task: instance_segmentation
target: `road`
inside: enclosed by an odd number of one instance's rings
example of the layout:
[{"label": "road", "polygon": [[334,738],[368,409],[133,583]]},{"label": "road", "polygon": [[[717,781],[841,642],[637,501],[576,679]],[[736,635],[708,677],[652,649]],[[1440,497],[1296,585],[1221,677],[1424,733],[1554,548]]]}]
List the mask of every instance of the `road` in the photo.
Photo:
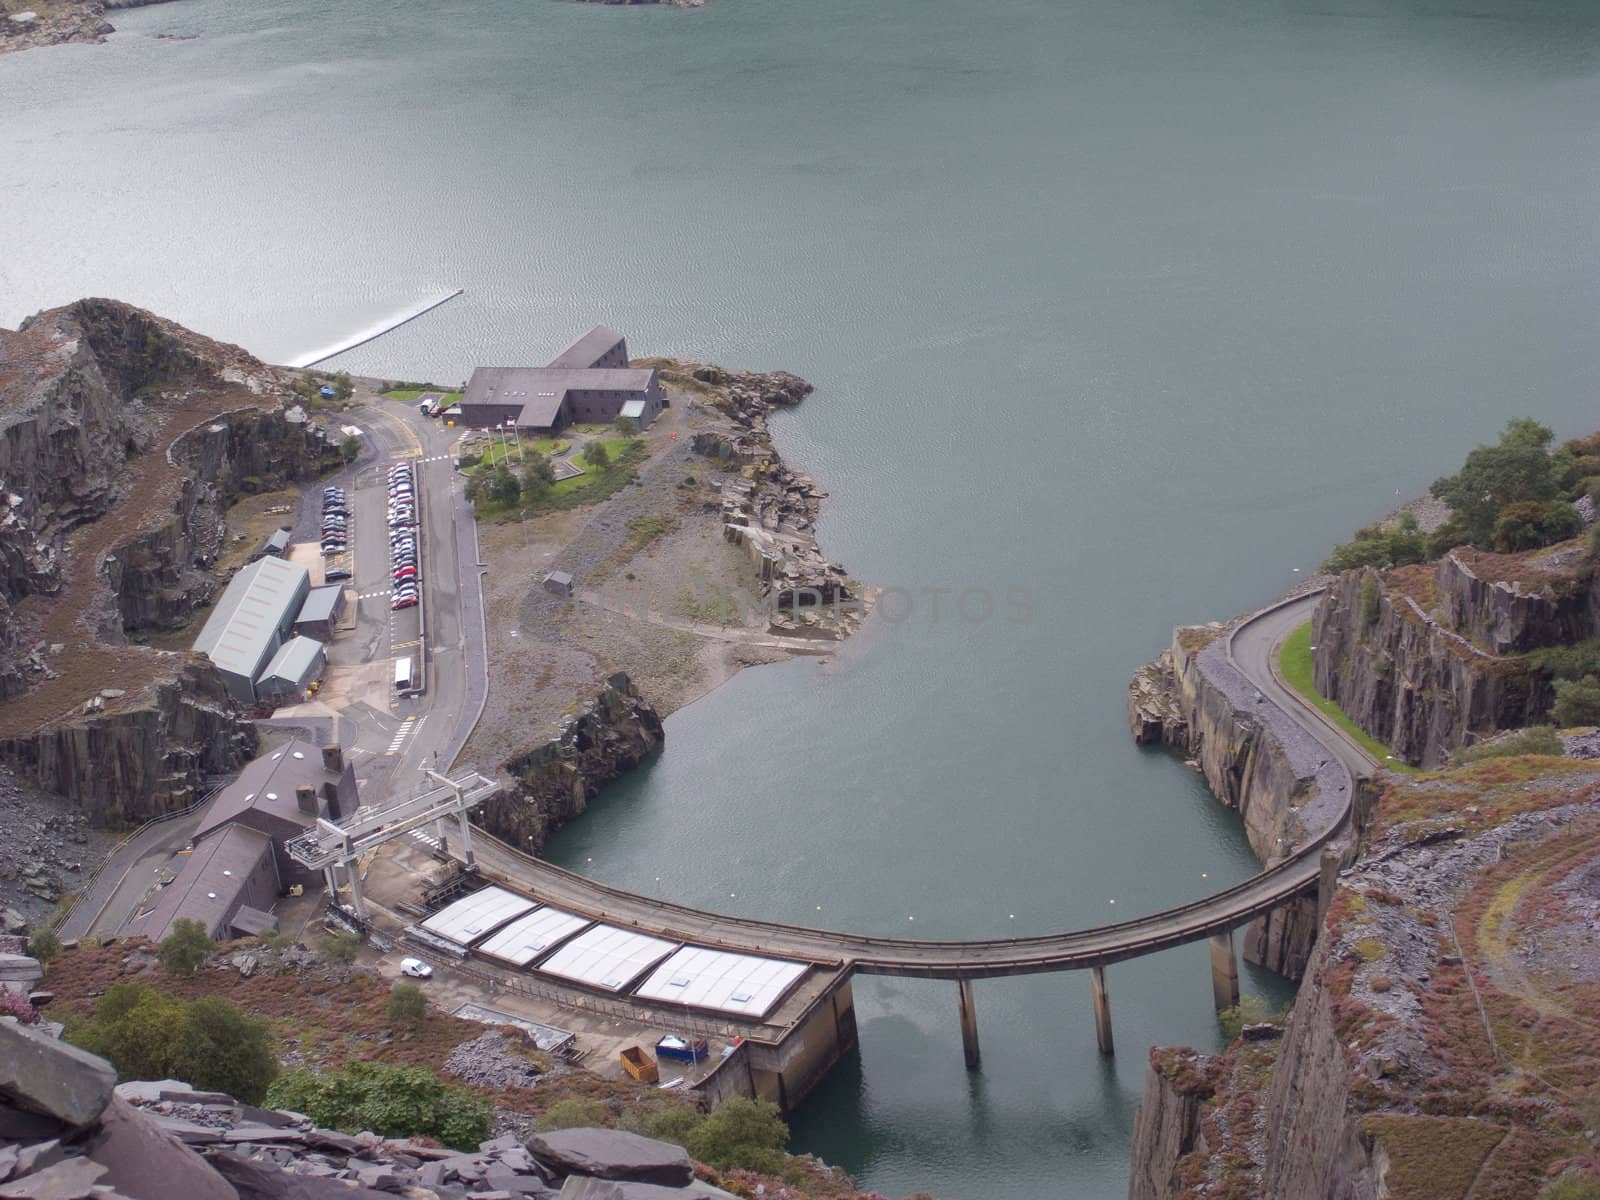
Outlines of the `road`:
[{"label": "road", "polygon": [[1032,937],[943,941],[880,937],[786,925],[707,912],[616,889],[536,860],[479,833],[474,834],[480,866],[559,907],[678,940],[825,963],[849,962],[858,972],[909,977],[972,979],[1102,966],[1190,942],[1239,927],[1308,888],[1319,880],[1321,846],[1345,827],[1358,780],[1376,765],[1360,748],[1280,680],[1274,666],[1278,646],[1286,635],[1310,618],[1315,595],[1285,601],[1250,618],[1231,633],[1223,650],[1238,673],[1239,704],[1251,706],[1284,739],[1305,741],[1287,748],[1299,772],[1317,775],[1322,801],[1306,808],[1324,819],[1321,828],[1284,860],[1248,880],[1193,903],[1113,925]]}]

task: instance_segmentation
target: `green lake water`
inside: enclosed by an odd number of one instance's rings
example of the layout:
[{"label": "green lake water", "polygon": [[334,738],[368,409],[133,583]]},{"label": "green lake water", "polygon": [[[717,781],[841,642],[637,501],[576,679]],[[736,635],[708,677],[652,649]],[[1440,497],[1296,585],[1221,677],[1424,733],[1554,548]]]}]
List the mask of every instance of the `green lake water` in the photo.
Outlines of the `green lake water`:
[{"label": "green lake water", "polygon": [[[822,542],[854,575],[908,596],[836,657],[752,670],[670,719],[666,755],[611,792],[552,848],[558,861],[672,899],[777,919],[938,937],[1034,932],[1125,917],[1193,898],[1254,869],[1236,824],[1177,761],[1129,744],[1122,689],[1178,623],[1224,617],[1266,601],[1355,526],[1423,488],[1514,414],[1533,413],[1567,434],[1594,428],[1600,271],[1600,14],[1559,2],[1020,0],[1010,3],[715,0],[700,12],[506,0],[321,4],[186,0],[122,14],[111,42],[0,58],[0,324],[85,294],[116,295],[281,362],[456,286],[465,296],[333,365],[455,383],[481,363],[538,362],[596,320],[623,329],[635,354],[675,353],[806,375],[817,394],[775,422],[782,453],[828,488]],[[1110,1199],[1125,1194],[1128,1140],[1150,1043],[1218,1044],[1203,947],[1188,947],[1110,971],[1118,1057],[1095,1053],[1087,979],[1072,974],[978,984],[982,1070],[963,1070],[953,985],[866,979],[856,987],[862,1046],[793,1121],[795,1141],[892,1196],[920,1188],[950,1200]]]}]

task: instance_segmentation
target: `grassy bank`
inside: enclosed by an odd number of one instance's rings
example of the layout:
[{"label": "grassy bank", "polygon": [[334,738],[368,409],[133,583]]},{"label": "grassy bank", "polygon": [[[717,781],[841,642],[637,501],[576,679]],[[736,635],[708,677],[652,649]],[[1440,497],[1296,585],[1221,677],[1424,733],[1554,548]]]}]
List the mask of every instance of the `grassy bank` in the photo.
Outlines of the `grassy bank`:
[{"label": "grassy bank", "polygon": [[1353,722],[1338,704],[1323,697],[1315,688],[1311,641],[1311,626],[1309,622],[1297,629],[1285,639],[1279,654],[1279,668],[1286,682],[1334,722],[1386,768],[1414,776],[1420,772],[1393,754],[1389,748],[1369,735]]}]

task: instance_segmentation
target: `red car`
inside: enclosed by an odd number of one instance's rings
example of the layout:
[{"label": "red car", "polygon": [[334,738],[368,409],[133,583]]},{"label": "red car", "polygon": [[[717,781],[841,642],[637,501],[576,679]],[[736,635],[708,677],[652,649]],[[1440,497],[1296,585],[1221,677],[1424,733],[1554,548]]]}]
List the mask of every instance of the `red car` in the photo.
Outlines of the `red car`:
[{"label": "red car", "polygon": [[399,610],[411,607],[417,605],[418,601],[416,596],[412,595],[394,597],[391,603],[391,610]]}]

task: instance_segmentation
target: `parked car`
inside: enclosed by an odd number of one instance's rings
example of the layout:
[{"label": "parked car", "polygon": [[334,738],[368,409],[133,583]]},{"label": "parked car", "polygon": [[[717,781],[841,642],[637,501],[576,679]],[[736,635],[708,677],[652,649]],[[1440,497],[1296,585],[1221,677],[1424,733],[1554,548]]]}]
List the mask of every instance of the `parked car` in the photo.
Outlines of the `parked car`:
[{"label": "parked car", "polygon": [[416,606],[418,602],[416,595],[411,595],[407,596],[396,596],[391,603],[391,610],[397,611]]},{"label": "parked car", "polygon": [[351,570],[344,568],[337,568],[326,571],[324,576],[325,582],[331,583],[343,581],[351,579],[354,576]]},{"label": "parked car", "polygon": [[412,957],[406,957],[401,960],[400,969],[402,974],[409,977],[423,979],[430,978],[433,974],[433,967],[419,959]]}]

